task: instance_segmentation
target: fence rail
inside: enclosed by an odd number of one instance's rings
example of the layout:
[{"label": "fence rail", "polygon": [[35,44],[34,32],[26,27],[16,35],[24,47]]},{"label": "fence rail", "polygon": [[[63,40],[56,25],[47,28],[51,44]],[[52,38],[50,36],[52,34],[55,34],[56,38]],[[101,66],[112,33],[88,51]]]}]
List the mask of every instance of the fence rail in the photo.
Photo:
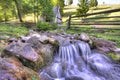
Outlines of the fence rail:
[{"label": "fence rail", "polygon": [[[71,25],[120,25],[120,21],[120,16],[116,16],[115,14],[115,16],[111,16],[107,17],[106,16],[96,17],[88,17],[89,16],[98,15],[102,14],[105,15],[106,13],[106,15],[110,13],[116,12],[120,12],[120,9],[119,8],[117,9],[108,10],[99,12],[84,14],[86,15],[74,16],[70,15],[67,21],[68,21],[67,25],[67,29],[69,29]],[[81,21],[78,21],[79,23],[72,22],[72,18],[74,20],[79,20],[75,18],[80,18],[82,17],[87,17],[85,18],[83,20],[83,21],[79,22]],[[99,19],[111,19],[109,18],[118,19],[119,19],[119,20],[106,21],[102,21]],[[79,19],[81,20],[82,20],[82,19]],[[87,20],[88,20],[88,21],[87,22]],[[89,22],[89,20],[90,20],[90,21]],[[98,20],[99,20],[99,21],[98,22]]]}]

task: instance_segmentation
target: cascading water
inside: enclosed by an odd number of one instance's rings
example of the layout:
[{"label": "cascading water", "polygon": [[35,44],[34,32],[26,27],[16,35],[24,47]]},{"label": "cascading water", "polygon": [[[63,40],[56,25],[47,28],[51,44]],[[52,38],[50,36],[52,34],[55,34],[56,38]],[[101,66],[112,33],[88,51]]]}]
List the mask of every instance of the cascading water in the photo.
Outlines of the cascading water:
[{"label": "cascading water", "polygon": [[48,66],[40,72],[41,80],[120,80],[120,73],[119,75],[120,69],[120,65],[113,62],[111,59],[104,55],[99,53],[92,52],[90,49],[88,44],[84,42],[80,41],[76,41],[75,43],[70,43],[60,46],[59,50],[56,54],[54,59],[51,65]]}]

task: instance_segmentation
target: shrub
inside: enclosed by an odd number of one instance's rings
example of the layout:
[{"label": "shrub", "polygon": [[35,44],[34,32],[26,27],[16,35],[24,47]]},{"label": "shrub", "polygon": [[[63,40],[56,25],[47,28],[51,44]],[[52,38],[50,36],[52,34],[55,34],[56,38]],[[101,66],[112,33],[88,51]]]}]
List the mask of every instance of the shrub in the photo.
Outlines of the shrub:
[{"label": "shrub", "polygon": [[47,30],[53,30],[57,28],[57,25],[54,23],[43,22],[39,22],[38,21],[37,26],[38,29],[46,31]]}]

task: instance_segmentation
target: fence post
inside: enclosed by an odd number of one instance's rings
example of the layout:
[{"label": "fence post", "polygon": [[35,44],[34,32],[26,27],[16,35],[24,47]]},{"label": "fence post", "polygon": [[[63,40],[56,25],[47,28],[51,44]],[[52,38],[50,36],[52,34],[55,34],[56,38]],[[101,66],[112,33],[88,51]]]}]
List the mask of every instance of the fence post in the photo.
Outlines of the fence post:
[{"label": "fence post", "polygon": [[67,29],[69,29],[71,25],[71,16],[70,14],[67,24]]}]

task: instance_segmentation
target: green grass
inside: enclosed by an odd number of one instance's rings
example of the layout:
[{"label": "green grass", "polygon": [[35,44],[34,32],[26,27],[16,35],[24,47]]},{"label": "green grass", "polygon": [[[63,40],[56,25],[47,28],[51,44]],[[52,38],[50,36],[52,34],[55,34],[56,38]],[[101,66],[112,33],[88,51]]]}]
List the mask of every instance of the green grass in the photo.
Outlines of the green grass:
[{"label": "green grass", "polygon": [[28,33],[28,29],[24,27],[19,27],[15,26],[15,27],[7,25],[5,25],[1,24],[0,27],[0,36],[7,35],[13,37],[19,37],[23,35],[26,35]]}]

